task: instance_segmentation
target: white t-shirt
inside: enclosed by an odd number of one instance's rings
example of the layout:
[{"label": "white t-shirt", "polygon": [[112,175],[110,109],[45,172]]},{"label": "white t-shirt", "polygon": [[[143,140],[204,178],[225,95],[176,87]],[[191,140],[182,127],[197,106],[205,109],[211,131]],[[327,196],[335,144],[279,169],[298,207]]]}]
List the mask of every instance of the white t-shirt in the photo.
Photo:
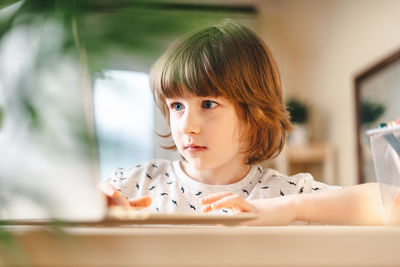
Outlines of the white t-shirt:
[{"label": "white t-shirt", "polygon": [[[147,195],[151,196],[152,200],[152,205],[148,208],[153,212],[171,213],[182,212],[201,213],[201,208],[200,199],[208,194],[220,192],[229,192],[239,195],[248,200],[276,197],[291,194],[298,194],[337,189],[342,187],[336,186],[331,186],[314,180],[312,176],[308,173],[302,173],[292,176],[283,175],[275,170],[269,168],[265,169],[260,165],[253,165],[247,175],[240,181],[232,184],[224,185],[214,185],[204,184],[194,180],[185,174],[180,165],[180,161],[178,160],[172,162],[167,160],[152,160],[139,165],[124,169],[118,168],[107,181],[116,188],[127,198],[132,198]],[[231,213],[227,210],[220,210],[215,213]]]}]

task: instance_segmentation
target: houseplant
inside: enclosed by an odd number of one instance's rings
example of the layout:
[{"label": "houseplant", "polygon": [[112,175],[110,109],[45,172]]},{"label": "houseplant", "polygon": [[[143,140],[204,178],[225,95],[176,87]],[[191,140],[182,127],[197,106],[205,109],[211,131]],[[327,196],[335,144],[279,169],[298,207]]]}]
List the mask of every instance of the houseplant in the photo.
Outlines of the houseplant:
[{"label": "houseplant", "polygon": [[382,104],[376,102],[370,101],[362,101],[361,103],[360,112],[361,122],[363,125],[367,125],[368,127],[372,124],[376,122],[383,114],[385,111],[385,106]]},{"label": "houseplant", "polygon": [[295,98],[291,98],[286,102],[287,109],[290,115],[290,121],[293,123],[294,127],[293,131],[289,134],[289,142],[293,144],[300,145],[304,145],[308,142],[309,136],[306,123],[307,124],[309,117],[309,113],[307,105],[301,101]]}]

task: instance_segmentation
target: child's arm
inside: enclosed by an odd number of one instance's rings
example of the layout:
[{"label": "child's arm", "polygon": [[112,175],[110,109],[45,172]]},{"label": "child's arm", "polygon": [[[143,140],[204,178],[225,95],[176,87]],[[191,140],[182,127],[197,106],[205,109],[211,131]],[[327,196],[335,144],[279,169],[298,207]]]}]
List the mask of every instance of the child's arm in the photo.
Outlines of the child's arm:
[{"label": "child's arm", "polygon": [[297,220],[309,221],[319,223],[357,225],[383,225],[382,212],[382,207],[379,188],[379,184],[375,183],[369,183],[348,187],[342,189],[311,194],[305,194],[300,200],[297,209]]},{"label": "child's arm", "polygon": [[242,197],[228,193],[219,193],[210,195],[202,199],[203,211],[207,212],[213,209],[228,208],[242,212],[253,212],[259,215],[259,219],[250,222],[249,224],[256,225],[285,225],[297,220],[305,221],[314,223],[331,224],[358,225],[382,225],[381,202],[379,188],[378,184],[374,183],[353,186],[342,189],[309,194],[291,195],[287,195],[283,197],[246,201]]}]

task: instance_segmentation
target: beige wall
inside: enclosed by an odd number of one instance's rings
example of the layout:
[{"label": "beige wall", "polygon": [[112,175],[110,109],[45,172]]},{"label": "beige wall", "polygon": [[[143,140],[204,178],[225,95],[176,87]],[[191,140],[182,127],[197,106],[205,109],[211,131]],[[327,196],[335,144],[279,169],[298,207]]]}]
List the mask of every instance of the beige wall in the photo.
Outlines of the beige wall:
[{"label": "beige wall", "polygon": [[311,125],[313,138],[318,141],[322,140],[334,145],[337,156],[336,184],[349,185],[357,183],[357,170],[355,134],[354,91],[354,77],[364,70],[400,48],[400,1],[376,0],[282,0],[278,1],[264,1],[256,2],[260,11],[257,30],[270,46],[278,62],[286,90],[286,96],[296,96],[304,100],[312,106],[312,112]]}]

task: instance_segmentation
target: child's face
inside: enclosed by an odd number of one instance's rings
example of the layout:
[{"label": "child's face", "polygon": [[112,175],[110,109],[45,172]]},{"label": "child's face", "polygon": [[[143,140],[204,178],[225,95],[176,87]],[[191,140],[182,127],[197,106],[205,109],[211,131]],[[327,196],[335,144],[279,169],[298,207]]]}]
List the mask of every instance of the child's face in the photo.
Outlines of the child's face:
[{"label": "child's face", "polygon": [[171,133],[174,141],[179,152],[186,160],[189,168],[194,168],[198,170],[211,170],[221,167],[238,166],[237,164],[244,165],[246,156],[243,152],[244,145],[241,139],[241,123],[236,113],[233,103],[223,97],[201,97],[191,95],[187,97],[171,98],[165,99],[169,108]]}]

